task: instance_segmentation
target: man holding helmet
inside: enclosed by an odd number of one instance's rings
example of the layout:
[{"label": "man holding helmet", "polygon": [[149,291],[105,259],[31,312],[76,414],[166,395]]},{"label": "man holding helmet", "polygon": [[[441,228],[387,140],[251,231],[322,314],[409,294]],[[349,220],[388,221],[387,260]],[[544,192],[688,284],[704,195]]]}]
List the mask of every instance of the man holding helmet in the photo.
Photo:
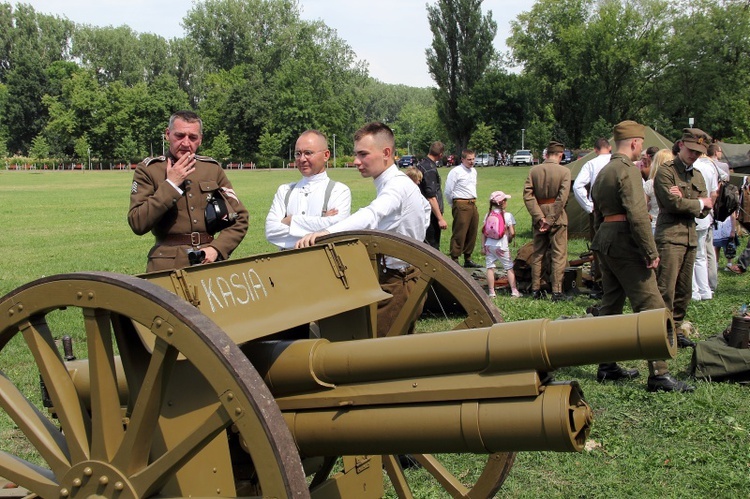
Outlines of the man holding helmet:
[{"label": "man holding helmet", "polygon": [[[245,236],[248,226],[248,213],[233,191],[232,186],[218,162],[212,158],[195,154],[202,141],[202,120],[192,111],[179,111],[171,116],[165,133],[169,144],[169,153],[165,156],[144,159],[136,169],[132,186],[128,222],[134,233],[141,235],[151,231],[157,240],[148,255],[147,272],[182,268],[194,263],[209,263],[228,258]],[[220,231],[220,236],[213,236]]]}]

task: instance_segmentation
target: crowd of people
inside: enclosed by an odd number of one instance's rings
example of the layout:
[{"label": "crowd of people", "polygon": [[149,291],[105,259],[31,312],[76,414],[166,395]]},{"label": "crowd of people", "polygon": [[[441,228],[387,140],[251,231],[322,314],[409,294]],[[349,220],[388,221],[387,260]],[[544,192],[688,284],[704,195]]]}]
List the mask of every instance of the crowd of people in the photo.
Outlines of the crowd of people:
[{"label": "crowd of people", "polygon": [[[523,190],[523,201],[532,222],[531,298],[542,299],[542,269],[546,262],[552,301],[564,300],[563,278],[567,262],[567,203],[571,188],[578,203],[589,214],[594,258],[591,269],[595,296],[601,299],[599,315],[622,314],[626,298],[634,311],[668,308],[679,331],[690,300],[711,300],[717,285],[717,254],[734,240],[736,215],[715,221],[711,215],[720,184],[728,179],[729,167],[721,161],[721,149],[703,130],[687,128],[671,150],[651,147],[644,151],[645,126],[627,120],[613,127],[614,151],[605,137],[595,141],[596,156],[582,167],[572,184],[570,169],[560,164],[566,146],[554,140],[548,144],[543,162],[530,168]],[[498,190],[491,193],[488,208],[480,227],[474,150],[462,150],[460,163],[449,170],[443,191],[439,167],[445,151],[443,143],[433,142],[426,157],[405,172],[394,164],[395,142],[391,128],[373,121],[354,134],[354,164],[362,176],[373,180],[377,196],[366,206],[352,213],[350,188],[329,178],[326,169],[330,155],[326,135],[314,129],[303,132],[296,141],[294,157],[301,179],[278,187],[265,221],[265,238],[281,250],[313,246],[320,237],[345,231],[373,229],[392,232],[426,243],[439,251],[442,231],[449,227],[444,215],[444,199],[453,211],[449,256],[457,266],[486,269],[489,297],[494,297],[498,263],[505,272],[511,297],[520,297],[510,245],[515,235],[516,218],[506,209],[510,195]],[[249,215],[217,161],[196,154],[203,138],[202,121],[195,113],[180,110],[171,117],[165,134],[170,147],[167,155],[144,160],[135,170],[128,221],[135,234],[154,233],[155,242],[148,255],[147,271],[177,269],[198,263],[209,263],[229,258],[247,232]],[[420,269],[391,256],[378,261],[380,286],[393,297],[377,304],[377,336],[385,336],[421,275]],[[690,392],[694,387],[672,377],[664,359],[649,360],[648,390]],[[614,363],[600,364],[596,377],[601,381],[635,378],[639,372]],[[736,265],[730,264],[730,271],[745,272],[750,255],[747,249]],[[485,261],[483,266],[471,260],[478,238]],[[679,347],[694,346],[688,337],[678,332]]]}]

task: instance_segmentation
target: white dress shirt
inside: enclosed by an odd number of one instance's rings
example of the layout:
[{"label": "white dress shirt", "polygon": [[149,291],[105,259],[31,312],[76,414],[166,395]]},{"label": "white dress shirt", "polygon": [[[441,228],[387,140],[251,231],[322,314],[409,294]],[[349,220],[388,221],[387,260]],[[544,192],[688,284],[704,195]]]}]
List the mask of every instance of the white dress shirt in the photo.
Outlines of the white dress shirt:
[{"label": "white dress shirt", "polygon": [[461,164],[451,169],[447,177],[444,194],[448,203],[452,205],[454,199],[476,199],[477,195],[477,173],[475,168],[469,168]]},{"label": "white dress shirt", "polygon": [[[404,173],[399,170],[394,163],[374,180],[377,193],[376,198],[367,206],[360,209],[347,218],[327,228],[328,232],[333,233],[356,230],[370,230],[374,229],[393,232],[410,237],[419,241],[424,241],[427,227],[429,223],[430,206],[422,195],[417,185]],[[385,261],[386,268],[399,269],[408,266],[403,261],[388,257]]]},{"label": "white dress shirt", "polygon": [[[283,184],[278,188],[265,222],[265,232],[267,240],[281,249],[287,249],[294,248],[295,243],[306,234],[323,230],[349,216],[351,209],[351,193],[349,188],[341,182],[336,182],[330,194],[327,209],[337,209],[338,213],[333,216],[321,216],[327,187],[330,180],[325,170],[319,174],[308,177],[303,177],[297,183]],[[291,214],[291,225],[285,225],[281,220]],[[286,206],[286,198],[291,188],[288,204]]]},{"label": "white dress shirt", "polygon": [[598,155],[584,164],[576,177],[573,186],[574,196],[582,208],[588,213],[592,213],[594,206],[591,197],[591,189],[598,174],[611,160],[611,153]]},{"label": "white dress shirt", "polygon": [[[708,158],[702,157],[694,162],[693,167],[703,175],[709,197],[718,190],[719,173],[713,162]],[[705,218],[696,218],[696,230],[706,230],[712,225],[713,219],[711,211]]]}]

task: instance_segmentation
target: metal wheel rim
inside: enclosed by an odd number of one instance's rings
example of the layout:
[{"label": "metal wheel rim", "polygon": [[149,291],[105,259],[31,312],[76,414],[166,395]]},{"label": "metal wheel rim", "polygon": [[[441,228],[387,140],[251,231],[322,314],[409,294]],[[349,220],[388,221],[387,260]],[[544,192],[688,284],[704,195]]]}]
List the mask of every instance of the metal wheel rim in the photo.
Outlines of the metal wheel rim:
[{"label": "metal wheel rim", "polygon": [[[216,435],[233,424],[246,442],[252,442],[250,451],[264,496],[303,497],[309,495],[296,447],[271,394],[249,361],[221,329],[191,305],[156,285],[134,277],[109,273],[75,273],[44,278],[21,287],[0,299],[0,349],[4,348],[13,336],[20,334],[32,354],[57,410],[64,436],[47,420],[43,410],[31,402],[0,372],[0,405],[6,411],[46,462],[46,466],[38,467],[9,453],[0,454],[0,474],[41,497],[75,497],[76,487],[60,482],[74,469],[92,461],[121,475],[122,497],[147,497],[159,493],[159,488],[189,455],[200,450],[210,434]],[[148,362],[149,370],[141,375],[156,386],[168,373],[178,354],[188,359],[205,378],[216,394],[217,409],[206,425],[190,432],[180,446],[149,462],[149,448],[132,447],[138,436],[154,430],[148,427],[161,412],[162,401],[158,389],[141,390],[131,406],[135,408],[127,431],[122,429],[120,407],[112,364],[113,350],[105,338],[114,336],[121,353],[129,347],[112,329],[121,318],[141,324],[154,334],[155,348]],[[84,410],[54,342],[53,334],[46,322],[46,315],[60,308],[81,309],[84,319],[92,377],[98,379],[98,388],[91,387],[91,418]],[[122,360],[126,372],[138,362],[128,357]]]},{"label": "metal wheel rim", "polygon": [[[422,270],[419,288],[411,294],[426,293],[431,282],[437,282],[447,289],[463,307],[467,314],[465,320],[458,325],[457,329],[485,327],[503,321],[500,312],[489,299],[483,289],[461,267],[427,244],[394,233],[377,231],[354,231],[338,233],[321,238],[317,242],[332,242],[355,238],[361,241],[367,249],[375,272],[377,272],[377,262],[381,255],[394,256]],[[496,453],[489,456],[481,474],[473,486],[466,487],[432,455],[412,455],[442,486],[453,498],[485,498],[493,496],[500,488],[507,477],[515,459],[515,453]],[[385,469],[399,497],[405,499],[413,497],[408,482],[397,456],[383,456]],[[404,310],[401,315],[402,321],[396,323],[397,331],[390,331],[388,335],[406,334],[411,310]],[[422,301],[411,295],[407,306]]]}]

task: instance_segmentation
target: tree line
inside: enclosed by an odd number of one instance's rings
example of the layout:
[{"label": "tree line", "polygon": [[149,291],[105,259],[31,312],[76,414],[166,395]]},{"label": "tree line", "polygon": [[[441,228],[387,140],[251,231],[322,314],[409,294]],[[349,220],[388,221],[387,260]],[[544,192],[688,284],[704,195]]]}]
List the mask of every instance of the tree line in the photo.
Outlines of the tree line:
[{"label": "tree line", "polygon": [[349,45],[322,21],[302,20],[297,0],[206,0],[194,3],[183,19],[186,36],[167,40],[157,34],[135,32],[129,26],[94,27],[36,11],[27,4],[0,3],[0,156],[19,155],[34,158],[97,158],[126,162],[161,153],[167,117],[178,108],[199,111],[205,126],[204,152],[223,160],[283,162],[291,157],[295,137],[307,128],[318,128],[332,138],[335,134],[340,156],[351,153],[351,134],[366,121],[382,120],[394,128],[400,153],[425,154],[432,140],[443,140],[453,152],[467,146],[483,151],[519,149],[523,132],[527,144],[539,152],[552,137],[573,148],[589,148],[597,136],[608,136],[613,123],[634,118],[675,139],[691,117],[697,126],[730,143],[750,140],[750,17],[748,0],[539,0],[513,21],[508,53],[497,54],[491,44],[498,29],[491,13],[481,14],[482,0],[437,0],[425,10],[434,39],[424,55],[436,88],[416,88],[375,81]]}]

